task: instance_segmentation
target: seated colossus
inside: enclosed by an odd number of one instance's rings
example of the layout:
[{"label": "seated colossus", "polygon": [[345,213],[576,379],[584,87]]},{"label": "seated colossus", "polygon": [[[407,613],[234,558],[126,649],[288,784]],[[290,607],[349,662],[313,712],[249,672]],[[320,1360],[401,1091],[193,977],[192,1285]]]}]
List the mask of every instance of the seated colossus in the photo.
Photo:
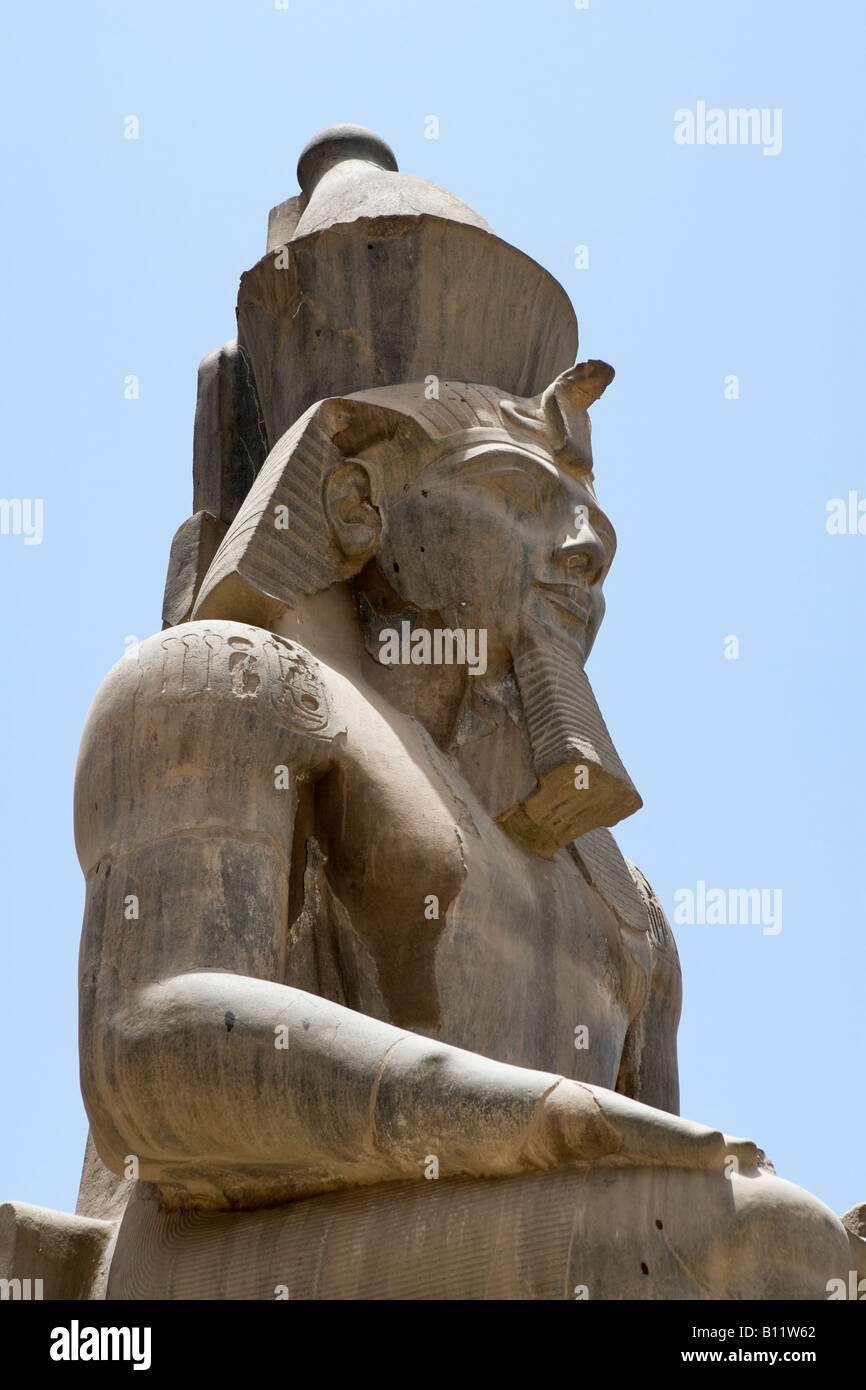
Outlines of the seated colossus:
[{"label": "seated colossus", "polygon": [[[714,1174],[731,1188],[731,1241],[758,1246],[777,1183],[755,1145],[678,1116],[676,1037],[682,987],[676,949],[662,909],[643,875],[622,857],[608,827],[641,804],[610,743],[583,670],[604,612],[602,589],[616,541],[593,488],[588,408],[613,374],[594,362],[563,374],[540,398],[506,400],[492,387],[446,382],[432,401],[420,385],[387,387],[317,403],[275,445],[205,577],[192,620],[148,639],[106,677],[87,722],[76,783],[77,844],[88,887],[80,972],[82,1085],[96,1147],[117,1174],[131,1154],[167,1204],[224,1210],[270,1206],[339,1188],[420,1179],[432,1154],[440,1177],[498,1178],[584,1165],[609,1168],[622,1213],[631,1168]],[[795,1293],[810,1268],[825,1278],[847,1257],[844,1232],[823,1206],[777,1205]],[[454,634],[484,634],[485,668],[460,661]],[[386,634],[410,633],[408,660],[381,660]],[[745,1221],[735,1198],[751,1184],[748,1207],[764,1214]]]}]

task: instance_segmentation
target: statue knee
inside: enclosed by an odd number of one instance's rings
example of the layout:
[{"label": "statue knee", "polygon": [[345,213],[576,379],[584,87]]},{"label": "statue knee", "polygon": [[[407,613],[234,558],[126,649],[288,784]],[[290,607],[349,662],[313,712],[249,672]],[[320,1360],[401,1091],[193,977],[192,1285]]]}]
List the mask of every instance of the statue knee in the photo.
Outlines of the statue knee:
[{"label": "statue knee", "polygon": [[826,1300],[830,1280],[845,1275],[849,1261],[848,1238],[840,1220],[823,1202],[794,1184],[769,1174],[754,1176],[735,1175],[732,1179],[733,1211],[721,1281],[730,1291],[721,1296],[766,1300],[799,1299]]}]

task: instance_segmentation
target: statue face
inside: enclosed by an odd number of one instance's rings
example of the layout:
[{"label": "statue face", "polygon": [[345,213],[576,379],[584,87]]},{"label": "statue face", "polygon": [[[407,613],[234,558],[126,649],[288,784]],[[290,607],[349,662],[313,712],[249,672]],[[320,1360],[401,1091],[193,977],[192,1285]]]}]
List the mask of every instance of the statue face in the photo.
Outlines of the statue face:
[{"label": "statue face", "polygon": [[516,445],[487,443],[461,450],[421,470],[412,482],[394,485],[383,506],[378,565],[390,584],[409,605],[441,614],[447,625],[487,630],[488,652],[504,657],[513,652],[521,629],[528,623],[537,624],[573,650],[581,663],[589,653],[604,612],[602,584],[616,549],[613,529],[598,505],[589,473],[555,464],[541,452]]}]

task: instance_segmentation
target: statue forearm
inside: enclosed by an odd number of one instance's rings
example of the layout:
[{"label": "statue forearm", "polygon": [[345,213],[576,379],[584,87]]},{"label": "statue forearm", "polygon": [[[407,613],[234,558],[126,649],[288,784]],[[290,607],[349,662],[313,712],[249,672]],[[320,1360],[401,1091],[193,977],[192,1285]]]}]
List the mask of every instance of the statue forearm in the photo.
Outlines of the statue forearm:
[{"label": "statue forearm", "polygon": [[138,1176],[178,1191],[197,1204],[278,1200],[331,1187],[421,1177],[431,1156],[440,1175],[508,1175],[582,1160],[660,1161],[694,1167],[719,1166],[730,1144],[719,1133],[674,1118],[604,1090],[485,1058],[396,1028],[310,994],[267,981],[216,972],[192,972],[133,991],[93,1043],[84,1088],[97,1145],[109,1166],[121,1172],[132,1154],[138,1159]]},{"label": "statue forearm", "polygon": [[[131,991],[92,1043],[83,1085],[97,1144],[105,1160],[118,1172],[134,1154],[140,1178],[198,1190],[233,1186],[231,1172],[253,1172],[282,1190],[315,1191],[330,1185],[422,1176],[426,1157],[433,1154],[448,1173],[505,1174],[548,1165],[577,1154],[574,1136],[562,1146],[544,1113],[545,1101],[560,1081],[556,1076],[503,1064],[401,1030],[310,994],[267,981],[218,972],[188,973]],[[586,1158],[618,1148],[618,1136],[588,1099],[581,1143]]]}]

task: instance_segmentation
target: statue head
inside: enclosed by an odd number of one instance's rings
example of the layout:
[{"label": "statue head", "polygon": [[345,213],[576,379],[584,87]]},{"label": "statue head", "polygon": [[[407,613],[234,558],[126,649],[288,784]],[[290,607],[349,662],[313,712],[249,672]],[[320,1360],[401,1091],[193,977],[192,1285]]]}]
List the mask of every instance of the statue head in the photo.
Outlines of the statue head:
[{"label": "statue head", "polygon": [[612,368],[590,361],[561,374],[539,398],[508,398],[492,387],[435,380],[372,390],[317,403],[281,439],[270,454],[206,576],[194,616],[251,616],[266,624],[308,595],[352,579],[368,620],[403,613],[439,619],[444,628],[484,632],[488,660],[501,666],[512,659],[528,629],[548,631],[583,664],[603,616],[602,584],[613,557],[616,539],[594,493],[588,408],[613,378]]},{"label": "statue head", "polygon": [[[564,372],[537,398],[509,398],[493,387],[431,379],[323,400],[307,411],[273,448],[205,576],[192,617],[237,618],[274,629],[290,609],[309,610],[310,596],[348,593],[366,651],[382,665],[395,660],[379,643],[396,640],[396,625],[413,635],[412,665],[452,664],[455,633],[463,640],[455,659],[467,663],[448,743],[482,736],[472,712],[472,675],[488,674],[486,698],[509,708],[508,681],[516,683],[517,720],[531,748],[536,789],[504,806],[497,818],[514,838],[545,855],[598,825],[612,825],[641,803],[615,751],[582,669],[604,612],[602,584],[614,554],[615,537],[593,491],[589,407],[613,378],[612,368],[592,360]],[[306,629],[310,640],[331,638],[333,610],[318,609]],[[432,690],[424,679],[411,684],[410,711],[418,713]],[[342,629],[344,647],[360,645]],[[432,698],[441,712],[442,682]]]}]

